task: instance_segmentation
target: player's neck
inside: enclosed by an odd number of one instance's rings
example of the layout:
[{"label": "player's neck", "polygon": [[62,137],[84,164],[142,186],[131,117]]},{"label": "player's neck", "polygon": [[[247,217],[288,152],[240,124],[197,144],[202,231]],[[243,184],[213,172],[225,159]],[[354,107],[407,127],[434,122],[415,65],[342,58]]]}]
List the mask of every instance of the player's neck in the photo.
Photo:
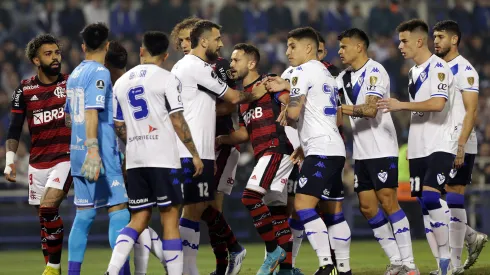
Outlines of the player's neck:
[{"label": "player's neck", "polygon": [[413,59],[416,64],[416,65],[420,65],[424,63],[432,56],[432,52],[427,48],[423,49],[421,49],[420,53],[413,58]]},{"label": "player's neck", "polygon": [[39,81],[43,84],[49,84],[53,83],[57,80],[59,76],[58,75],[54,76],[49,76],[41,72],[38,72],[37,76]]},{"label": "player's neck", "polygon": [[443,58],[446,62],[450,62],[451,61],[460,55],[458,50],[456,49],[454,50],[450,50],[447,55]]},{"label": "player's neck", "polygon": [[258,79],[260,75],[259,74],[257,71],[249,71],[249,72],[245,78],[244,76],[243,82],[243,86],[246,86],[252,83]]},{"label": "player's neck", "polygon": [[351,63],[351,66],[354,71],[356,71],[362,68],[369,60],[370,59],[366,56],[361,56],[359,57]]},{"label": "player's neck", "polygon": [[194,48],[196,49],[191,49],[191,52],[190,50],[189,54],[194,55],[198,57],[204,61],[209,63],[209,61],[205,53],[205,50],[201,50],[198,48]]},{"label": "player's neck", "polygon": [[104,64],[105,58],[105,52],[99,51],[101,52],[86,53],[86,54],[85,60],[88,60],[95,61],[101,64]]}]

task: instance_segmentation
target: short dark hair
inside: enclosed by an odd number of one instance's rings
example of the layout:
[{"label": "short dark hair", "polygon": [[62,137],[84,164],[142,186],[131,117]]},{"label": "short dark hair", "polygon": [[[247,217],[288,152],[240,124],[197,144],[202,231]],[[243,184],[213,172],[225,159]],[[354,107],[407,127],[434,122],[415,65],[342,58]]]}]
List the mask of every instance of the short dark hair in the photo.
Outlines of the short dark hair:
[{"label": "short dark hair", "polygon": [[319,43],[321,43],[325,44],[326,42],[322,35],[319,31],[316,31],[318,38]]},{"label": "short dark hair", "polygon": [[338,35],[338,41],[342,40],[344,38],[356,38],[362,41],[365,45],[366,49],[369,47],[370,41],[369,43],[369,38],[368,36],[364,31],[357,28],[350,28],[352,29],[348,29],[342,32]]},{"label": "short dark hair", "polygon": [[144,33],[143,38],[143,46],[147,49],[151,56],[157,56],[166,53],[168,49],[169,44],[169,40],[166,34],[162,32],[158,31],[148,31]]},{"label": "short dark hair", "polygon": [[171,33],[171,39],[173,43],[176,50],[180,50],[180,45],[178,36],[180,32],[181,31],[185,29],[192,29],[196,23],[203,19],[201,19],[196,17],[189,17],[178,23],[173,29]]},{"label": "short dark hair", "polygon": [[253,56],[253,57],[257,64],[260,62],[260,54],[258,48],[251,44],[243,43],[239,43],[234,46],[234,50],[241,50],[245,52],[245,54]]},{"label": "short dark hair", "polygon": [[301,39],[310,39],[316,42],[316,49],[318,49],[319,43],[319,39],[317,33],[317,32],[314,28],[310,27],[301,27],[293,30],[289,32],[287,37],[288,39],[292,38],[300,40]]},{"label": "short dark hair", "polygon": [[25,55],[28,60],[33,63],[33,59],[37,56],[38,52],[42,45],[47,44],[56,44],[60,49],[61,47],[57,38],[50,34],[41,34],[29,41],[25,49]]},{"label": "short dark hair", "polygon": [[119,69],[124,69],[127,65],[128,54],[126,50],[120,42],[116,41],[111,41],[109,45],[108,51],[105,57],[105,62],[111,66],[116,68]]},{"label": "short dark hair", "polygon": [[191,48],[193,49],[197,47],[201,38],[202,34],[207,31],[212,31],[213,28],[220,30],[221,26],[215,23],[208,20],[201,20],[196,23],[192,29],[190,34],[191,44]]},{"label": "short dark hair", "polygon": [[109,30],[107,26],[103,23],[95,23],[87,25],[80,33],[85,45],[90,51],[94,51],[99,49],[105,45],[105,43],[108,39],[109,34]]},{"label": "short dark hair", "polygon": [[437,22],[433,28],[433,31],[445,31],[452,34],[457,36],[458,37],[457,44],[459,46],[461,39],[461,32],[459,26],[457,22],[452,20],[445,20],[443,21]]},{"label": "short dark hair", "polygon": [[410,19],[412,20],[405,21],[400,24],[396,29],[398,33],[408,31],[408,32],[421,31],[427,34],[429,33],[429,29],[427,23],[420,19]]}]

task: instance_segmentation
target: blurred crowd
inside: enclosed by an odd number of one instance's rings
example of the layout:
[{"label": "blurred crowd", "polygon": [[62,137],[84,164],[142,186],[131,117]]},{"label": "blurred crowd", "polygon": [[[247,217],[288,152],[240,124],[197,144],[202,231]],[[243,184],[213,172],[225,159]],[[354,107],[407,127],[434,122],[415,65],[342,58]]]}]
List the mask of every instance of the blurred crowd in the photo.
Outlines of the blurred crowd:
[{"label": "blurred crowd", "polygon": [[[258,46],[261,51],[261,71],[280,74],[287,68],[286,47],[287,31],[299,26],[311,26],[321,31],[326,41],[327,54],[326,60],[343,68],[337,55],[338,47],[337,35],[340,31],[352,27],[363,29],[368,33],[371,40],[369,49],[371,57],[384,65],[391,77],[391,96],[407,101],[407,74],[412,63],[403,59],[397,48],[399,41],[394,29],[401,21],[420,17],[427,20],[431,27],[437,20],[452,19],[458,21],[463,33],[460,51],[474,66],[480,74],[480,102],[477,129],[480,147],[479,156],[490,157],[490,65],[490,0],[465,1],[459,0],[429,0],[425,1],[397,0],[373,0],[369,1],[341,0],[320,1],[316,0],[256,0],[244,1],[228,0],[220,1],[174,0],[16,0],[0,2],[0,137],[1,144],[0,157],[5,154],[4,146],[9,120],[10,96],[21,80],[35,74],[35,69],[24,56],[24,48],[28,41],[37,34],[47,32],[52,33],[60,37],[63,48],[62,72],[68,73],[83,60],[79,32],[87,23],[104,22],[110,27],[112,38],[122,41],[129,53],[128,69],[139,63],[139,49],[142,33],[147,30],[160,30],[170,33],[174,25],[186,17],[195,16],[217,22],[223,26],[222,35],[224,46],[220,54],[226,58],[230,56],[234,43],[249,42]],[[409,112],[393,114],[398,134],[399,146],[406,143],[409,125]],[[29,140],[26,127],[17,155],[19,163],[18,170],[21,175],[27,172]],[[246,146],[242,150],[241,169],[250,170],[253,162],[252,155],[245,153],[251,149]],[[166,66],[169,70],[182,55],[172,49]],[[352,182],[352,167],[347,161],[345,182]],[[490,178],[490,164],[479,170]],[[239,173],[238,180],[245,180],[249,172]],[[351,135],[347,132],[349,152],[352,148]],[[424,5],[425,14],[419,14],[420,5]],[[8,188],[14,187],[0,182],[0,187]],[[3,168],[4,159],[0,158],[0,163]],[[361,8],[368,2],[369,8]]]}]

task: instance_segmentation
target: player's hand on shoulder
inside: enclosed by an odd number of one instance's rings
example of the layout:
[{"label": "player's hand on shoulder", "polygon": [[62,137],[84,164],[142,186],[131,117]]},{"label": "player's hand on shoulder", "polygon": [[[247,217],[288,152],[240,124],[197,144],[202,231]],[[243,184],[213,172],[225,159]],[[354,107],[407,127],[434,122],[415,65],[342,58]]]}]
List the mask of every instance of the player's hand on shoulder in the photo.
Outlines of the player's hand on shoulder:
[{"label": "player's hand on shoulder", "polygon": [[383,110],[383,113],[399,111],[402,109],[401,106],[401,102],[398,100],[394,98],[386,98],[388,99],[384,99],[378,100],[377,104],[377,108],[379,111],[379,109]]},{"label": "player's hand on shoulder", "polygon": [[12,182],[16,182],[16,171],[15,164],[13,163],[11,164],[6,165],[4,172],[5,177],[7,181]]},{"label": "player's hand on shoulder", "polygon": [[199,156],[195,156],[192,161],[195,168],[195,172],[193,176],[193,177],[197,177],[202,174],[204,167],[204,165],[202,161]]},{"label": "player's hand on shoulder", "polygon": [[268,76],[267,79],[267,81],[265,81],[265,86],[268,92],[280,92],[286,90],[290,90],[289,83],[289,82],[285,80],[280,77],[276,76]]},{"label": "player's hand on shoulder", "polygon": [[260,98],[268,92],[267,88],[266,90],[265,82],[267,81],[257,81],[259,82],[255,83],[252,89],[252,92],[255,96],[255,98]]}]

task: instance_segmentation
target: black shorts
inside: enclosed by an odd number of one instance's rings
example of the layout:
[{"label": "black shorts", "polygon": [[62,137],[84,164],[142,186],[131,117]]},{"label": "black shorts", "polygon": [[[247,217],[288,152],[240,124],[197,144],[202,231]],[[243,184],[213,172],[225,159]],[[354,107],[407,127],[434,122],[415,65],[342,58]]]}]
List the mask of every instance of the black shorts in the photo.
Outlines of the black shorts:
[{"label": "black shorts", "polygon": [[462,167],[458,169],[451,169],[447,183],[448,186],[461,185],[465,186],[472,183],[472,172],[476,156],[475,154],[465,154],[465,156],[464,163]]},{"label": "black shorts", "polygon": [[127,170],[127,177],[128,181],[127,188],[127,192],[129,199],[129,208],[134,210],[143,208],[152,207],[156,204],[160,207],[164,207],[172,205],[178,205],[182,203],[183,197],[182,199],[181,180],[180,169],[146,167],[148,168],[133,168]]},{"label": "black shorts", "polygon": [[382,158],[359,160],[355,160],[354,173],[355,171],[354,188],[357,193],[364,191],[373,190],[377,191],[384,188],[394,188],[398,187],[398,157],[386,157]]},{"label": "black shorts", "polygon": [[452,168],[455,157],[455,155],[445,152],[435,152],[426,157],[413,159],[409,159],[410,180],[412,197],[422,197],[423,186],[426,186],[434,188],[442,192],[449,177],[450,172]]},{"label": "black shorts", "polygon": [[183,187],[183,199],[185,204],[189,204],[202,202],[213,201],[216,187],[214,176],[214,160],[202,159],[204,166],[203,173],[199,176],[195,178],[193,176],[195,169],[191,158],[181,158],[181,162],[182,170],[181,168]]},{"label": "black shorts", "polygon": [[298,182],[299,174],[299,167],[298,165],[294,165],[293,169],[288,179],[287,191],[288,195],[294,197],[295,195]]},{"label": "black shorts", "polygon": [[342,173],[345,162],[345,157],[341,156],[320,156],[312,155],[306,157],[304,161],[299,175],[298,184],[296,189],[296,193],[310,195],[325,200],[342,200],[344,195],[342,180]]}]

